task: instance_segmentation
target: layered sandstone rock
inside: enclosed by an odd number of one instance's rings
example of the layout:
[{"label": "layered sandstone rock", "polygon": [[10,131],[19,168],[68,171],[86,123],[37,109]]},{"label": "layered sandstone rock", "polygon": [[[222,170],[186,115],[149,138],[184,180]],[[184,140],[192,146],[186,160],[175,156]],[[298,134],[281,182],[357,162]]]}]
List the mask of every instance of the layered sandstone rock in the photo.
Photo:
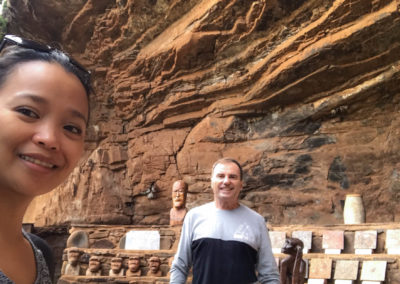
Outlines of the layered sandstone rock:
[{"label": "layered sandstone rock", "polygon": [[[304,1],[174,0],[108,0],[52,1],[10,1],[11,11],[10,31],[45,40],[57,41],[93,70],[95,93],[93,97],[91,124],[88,137],[88,151],[80,166],[58,190],[40,198],[31,216],[41,225],[72,223],[168,224],[168,213],[171,206],[170,191],[174,180],[183,179],[189,183],[188,208],[213,200],[209,180],[211,164],[219,157],[231,156],[243,163],[245,184],[242,199],[245,204],[257,210],[273,224],[321,223],[342,223],[343,201],[347,193],[362,193],[367,222],[400,221],[400,178],[399,107],[400,33],[399,0],[308,0]],[[144,192],[154,184],[157,191],[155,199],[149,199]]]}]

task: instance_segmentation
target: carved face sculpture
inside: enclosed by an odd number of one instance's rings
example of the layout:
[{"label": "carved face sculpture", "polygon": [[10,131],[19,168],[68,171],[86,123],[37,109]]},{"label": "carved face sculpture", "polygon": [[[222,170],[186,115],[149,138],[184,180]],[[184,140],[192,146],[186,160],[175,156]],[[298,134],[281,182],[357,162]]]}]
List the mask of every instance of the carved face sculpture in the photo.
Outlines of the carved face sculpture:
[{"label": "carved face sculpture", "polygon": [[132,272],[137,272],[139,269],[140,265],[140,261],[138,257],[131,257],[128,262],[128,269]]},{"label": "carved face sculpture", "polygon": [[122,258],[116,257],[118,258],[113,258],[111,261],[111,268],[113,272],[117,274],[118,273],[121,271],[122,265]]},{"label": "carved face sculpture", "polygon": [[149,263],[150,271],[153,273],[157,273],[160,267],[160,259],[157,257],[154,256],[150,258]]},{"label": "carved face sculpture", "polygon": [[298,250],[302,250],[304,246],[302,241],[300,239],[294,238],[287,238],[284,245],[282,248],[282,253],[292,255],[296,255],[296,254]]},{"label": "carved face sculpture", "polygon": [[100,269],[100,261],[98,257],[96,256],[92,256],[89,261],[89,270],[92,272],[98,272]]},{"label": "carved face sculpture", "polygon": [[185,208],[187,192],[187,184],[183,181],[179,180],[179,181],[174,182],[172,189],[172,195],[173,207],[177,209],[181,209]]},{"label": "carved face sculpture", "polygon": [[80,252],[79,250],[71,249],[73,250],[69,250],[67,254],[68,259],[68,263],[73,266],[75,266],[77,265],[79,261]]}]

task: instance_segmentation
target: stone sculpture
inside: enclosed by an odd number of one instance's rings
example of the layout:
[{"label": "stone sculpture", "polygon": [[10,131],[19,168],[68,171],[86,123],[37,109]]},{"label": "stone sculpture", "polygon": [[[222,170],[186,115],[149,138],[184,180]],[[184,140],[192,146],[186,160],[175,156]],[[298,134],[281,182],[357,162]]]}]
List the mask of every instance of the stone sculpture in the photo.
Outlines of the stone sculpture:
[{"label": "stone sculpture", "polygon": [[81,253],[81,252],[78,248],[74,247],[68,249],[67,254],[67,262],[64,267],[63,265],[62,274],[68,275],[72,275],[77,276],[75,275],[80,275],[81,266],[80,265],[79,260]]},{"label": "stone sculpture", "polygon": [[126,276],[130,277],[135,276],[141,276],[140,263],[140,258],[137,256],[131,256],[128,261],[128,269],[126,272]]},{"label": "stone sculpture", "polygon": [[123,263],[123,259],[119,257],[115,257],[111,259],[111,268],[109,271],[109,276],[124,276],[124,271],[122,261]]},{"label": "stone sculpture", "polygon": [[171,226],[178,225],[182,225],[183,223],[184,218],[187,212],[186,203],[186,199],[188,188],[188,187],[187,183],[182,180],[178,180],[176,181],[175,181],[172,187],[172,204],[173,206],[170,211],[170,224]]},{"label": "stone sculpture", "polygon": [[306,264],[302,257],[303,253],[302,252],[304,246],[302,240],[295,238],[287,238],[284,245],[281,251],[285,254],[288,254],[289,256],[282,260],[281,263],[280,274],[281,284],[304,284],[305,280],[305,272]]},{"label": "stone sculpture", "polygon": [[160,269],[161,262],[159,257],[155,256],[152,256],[149,260],[149,271],[147,272],[147,276],[160,277],[162,276],[162,272]]},{"label": "stone sculpture", "polygon": [[91,256],[89,260],[89,264],[87,269],[86,272],[86,276],[101,276],[101,264],[100,260],[98,256]]}]

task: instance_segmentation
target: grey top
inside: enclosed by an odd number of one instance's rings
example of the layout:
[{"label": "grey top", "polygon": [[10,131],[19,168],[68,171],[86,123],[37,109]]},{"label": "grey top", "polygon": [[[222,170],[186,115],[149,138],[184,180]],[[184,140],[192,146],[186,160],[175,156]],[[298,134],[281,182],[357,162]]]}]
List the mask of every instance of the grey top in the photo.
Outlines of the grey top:
[{"label": "grey top", "polygon": [[[234,275],[236,283],[251,283],[256,281],[239,281],[239,276],[248,279],[254,279],[255,277],[242,276],[251,270],[257,271],[258,283],[280,284],[279,272],[277,268],[264,218],[256,212],[243,205],[233,210],[222,210],[215,207],[215,203],[211,202],[193,209],[189,211],[184,220],[180,241],[171,269],[170,283],[185,283],[190,269],[193,265],[193,283],[228,283],[229,276]],[[227,266],[239,268],[230,270],[227,274],[220,273]],[[246,270],[242,272],[236,271],[246,266],[245,262],[249,262]],[[244,259],[249,255],[255,255],[254,264],[252,259]],[[205,260],[212,265],[204,265]],[[235,259],[239,259],[239,265]],[[222,279],[214,279],[218,276]],[[218,273],[214,273],[216,269]]]},{"label": "grey top", "polygon": [[[24,237],[28,240],[32,247],[34,254],[36,265],[36,267],[37,273],[35,282],[32,284],[51,284],[52,282],[49,275],[49,271],[46,264],[45,259],[42,253],[34,244],[27,234],[23,231]],[[3,284],[14,284],[14,282],[7,277],[0,269],[0,283]]]}]

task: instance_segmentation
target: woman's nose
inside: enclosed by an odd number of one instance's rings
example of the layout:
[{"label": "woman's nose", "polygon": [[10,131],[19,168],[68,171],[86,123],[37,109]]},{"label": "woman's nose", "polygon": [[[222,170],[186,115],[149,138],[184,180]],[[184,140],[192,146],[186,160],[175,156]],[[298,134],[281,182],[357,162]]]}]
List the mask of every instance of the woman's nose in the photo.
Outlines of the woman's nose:
[{"label": "woman's nose", "polygon": [[41,146],[51,150],[58,150],[59,148],[59,144],[57,131],[55,127],[49,124],[44,124],[40,127],[39,127],[33,138],[34,143]]}]

